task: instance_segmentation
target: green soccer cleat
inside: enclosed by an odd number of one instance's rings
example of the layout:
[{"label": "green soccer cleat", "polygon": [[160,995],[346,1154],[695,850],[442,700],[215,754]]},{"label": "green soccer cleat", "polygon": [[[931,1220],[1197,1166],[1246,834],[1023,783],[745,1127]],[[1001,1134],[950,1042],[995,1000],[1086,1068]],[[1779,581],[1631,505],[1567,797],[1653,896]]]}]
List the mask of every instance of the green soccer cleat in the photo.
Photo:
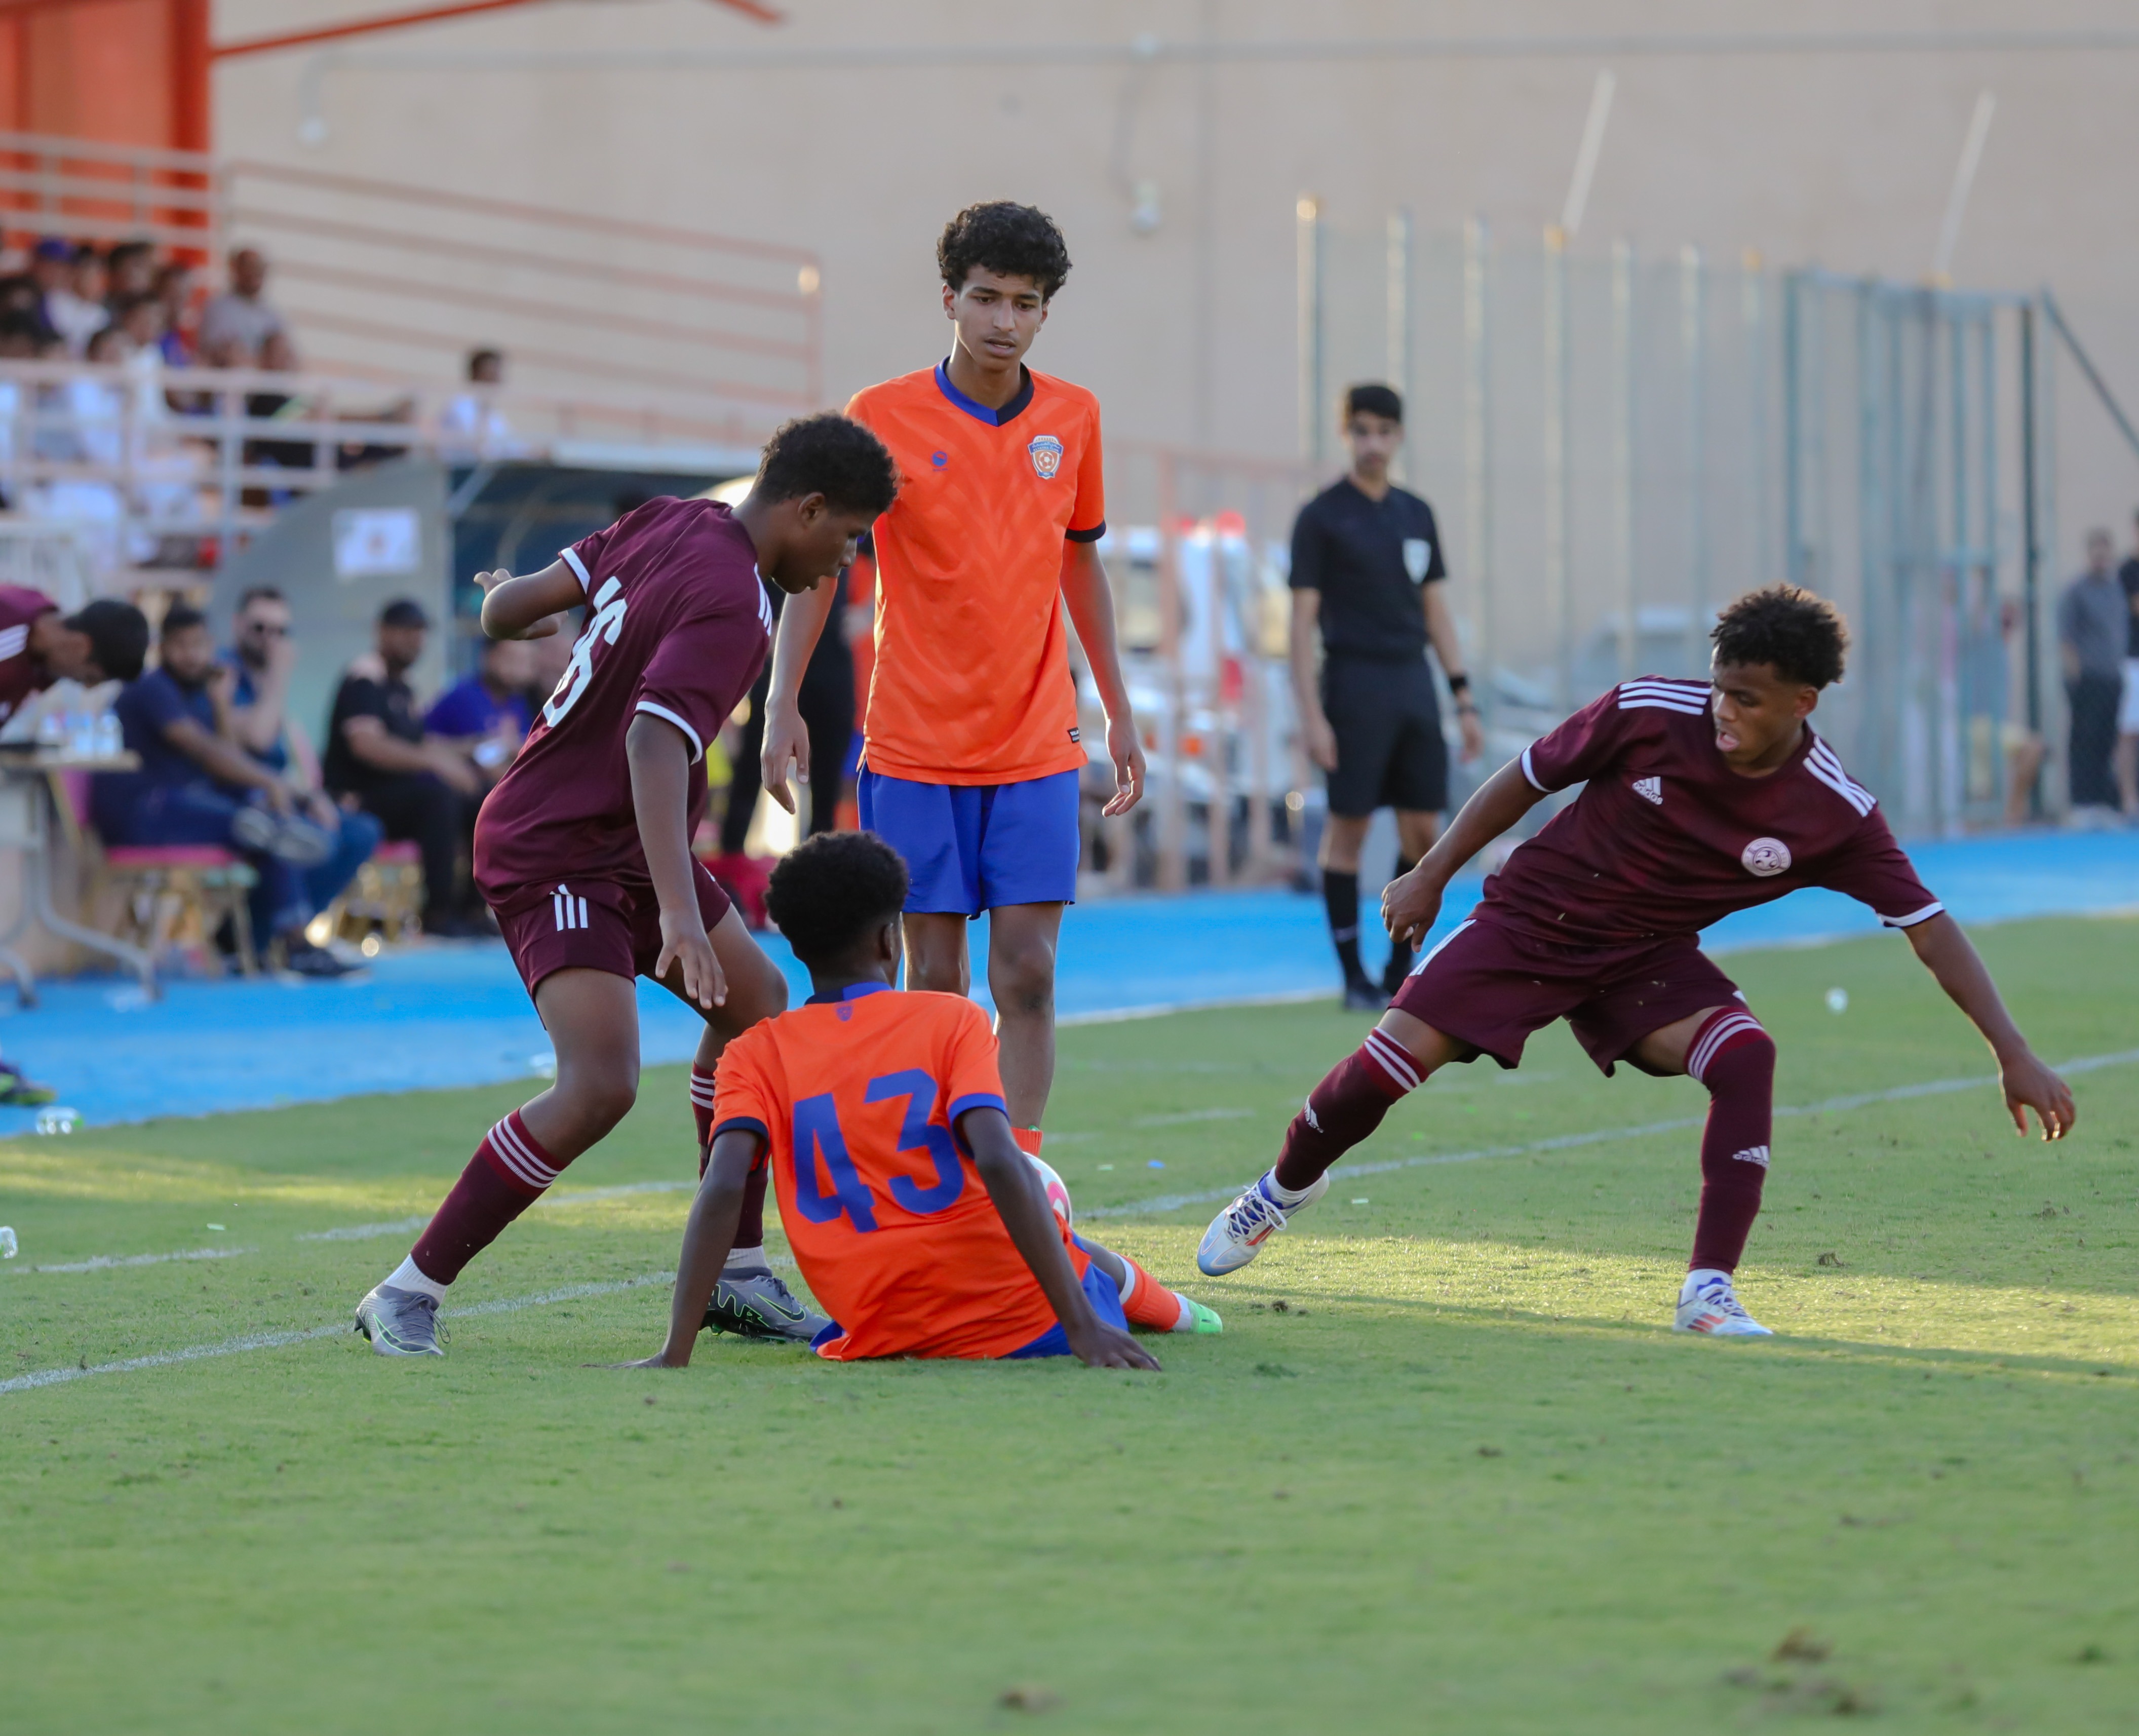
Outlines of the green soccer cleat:
[{"label": "green soccer cleat", "polygon": [[1176,1328],[1176,1331],[1202,1335],[1216,1335],[1222,1333],[1224,1329],[1221,1318],[1215,1310],[1191,1298],[1183,1296],[1182,1299],[1192,1312],[1192,1323]]},{"label": "green soccer cleat", "polygon": [[54,1088],[32,1081],[7,1062],[0,1060],[0,1106],[42,1106],[56,1101],[57,1093]]}]

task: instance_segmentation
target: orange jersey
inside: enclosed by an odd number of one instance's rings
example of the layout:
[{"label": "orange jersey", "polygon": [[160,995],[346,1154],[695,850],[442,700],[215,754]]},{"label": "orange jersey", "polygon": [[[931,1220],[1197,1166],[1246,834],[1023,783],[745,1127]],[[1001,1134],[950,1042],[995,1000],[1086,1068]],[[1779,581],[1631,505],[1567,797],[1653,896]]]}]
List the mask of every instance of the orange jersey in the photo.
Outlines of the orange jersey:
[{"label": "orange jersey", "polygon": [[928,783],[985,784],[1026,781],[1084,766],[1060,586],[1065,541],[1094,541],[1105,531],[1100,419],[1096,398],[1079,387],[1028,370],[1025,390],[997,412],[959,394],[941,365],[866,389],[851,400],[846,414],[869,427],[893,454],[902,478],[898,498],[874,527],[878,587],[875,668],[864,718],[864,763],[878,773]]},{"label": "orange jersey", "polygon": [[[811,1002],[753,1027],[728,1044],[718,1062],[713,1131],[754,1131],[771,1167],[782,1224],[805,1282],[843,1332],[817,1348],[835,1360],[895,1356],[978,1358],[1006,1356],[1055,1326],[1055,1313],[1015,1245],[954,1129],[957,1116],[974,1106],[1004,1107],[994,1037],[981,1009],[962,997],[870,986],[853,987],[844,999]],[[1071,1243],[1070,1260],[1081,1281],[1089,1258]]]}]

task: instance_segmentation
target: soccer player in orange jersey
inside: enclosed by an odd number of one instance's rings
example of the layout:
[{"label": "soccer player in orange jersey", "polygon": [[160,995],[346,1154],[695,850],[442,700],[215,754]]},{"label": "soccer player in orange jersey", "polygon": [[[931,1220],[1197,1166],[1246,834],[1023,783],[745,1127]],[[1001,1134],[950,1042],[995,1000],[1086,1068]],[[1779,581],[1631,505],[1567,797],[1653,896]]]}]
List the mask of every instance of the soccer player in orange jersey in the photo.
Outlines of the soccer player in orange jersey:
[{"label": "soccer player in orange jersey", "polygon": [[[1032,1153],[1054,1073],[1054,964],[1063,909],[1076,895],[1079,778],[1087,759],[1068,660],[1064,605],[1084,650],[1104,712],[1116,788],[1104,812],[1124,813],[1140,799],[1145,769],[1117,650],[1113,595],[1095,545],[1105,530],[1099,411],[1092,394],[1023,365],[1070,266],[1062,235],[1045,213],[1001,202],[971,207],[952,219],[937,244],[944,311],[954,330],[951,355],[934,366],[864,390],[847,408],[891,449],[903,477],[899,498],[874,527],[878,589],[875,664],[864,721],[860,820],[898,849],[911,873],[903,936],[913,988],[965,995],[970,983],[965,929],[982,910],[991,914],[988,983],[996,1003],[1007,1111]],[[787,770],[810,776],[808,738],[795,706],[800,677],[830,606],[829,596],[802,596],[789,606],[778,635],[763,751],[765,787],[792,811]]]},{"label": "soccer player in orange jersey", "polygon": [[1215,1312],[1162,1287],[1136,1262],[1076,1234],[1053,1213],[1038,1170],[1012,1139],[986,1016],[967,998],[895,989],[908,877],[897,853],[869,833],[820,834],[781,861],[768,886],[768,910],[814,979],[810,1001],[732,1039],[719,1059],[711,1161],[687,1224],[666,1343],[644,1366],[688,1364],[754,1172],[769,1164],[787,1235],[805,1280],[835,1322],[815,1338],[817,1354],[835,1361],[886,1356],[1015,1358],[1072,1355],[1094,1366],[1156,1368],[1125,1329],[1213,1333],[1222,1329]]}]

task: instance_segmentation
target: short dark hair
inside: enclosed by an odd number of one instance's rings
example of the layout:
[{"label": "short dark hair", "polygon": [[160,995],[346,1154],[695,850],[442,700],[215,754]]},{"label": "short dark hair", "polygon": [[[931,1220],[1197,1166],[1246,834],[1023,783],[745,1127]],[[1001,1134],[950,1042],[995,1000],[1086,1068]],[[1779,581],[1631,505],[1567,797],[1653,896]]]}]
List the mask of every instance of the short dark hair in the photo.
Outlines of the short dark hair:
[{"label": "short dark hair", "polygon": [[477,367],[486,361],[492,361],[502,367],[505,359],[502,351],[494,347],[480,347],[470,351],[465,359],[468,377],[472,380]]},{"label": "short dark hair", "polygon": [[135,604],[115,599],[101,599],[91,602],[63,621],[64,626],[90,639],[92,657],[105,678],[130,682],[137,679],[142,671],[150,635],[146,617]]},{"label": "short dark hair", "polygon": [[378,625],[389,628],[429,627],[429,617],[420,604],[412,599],[400,598],[389,602],[381,611],[378,618]]},{"label": "short dark hair", "polygon": [[164,614],[159,630],[161,637],[168,639],[181,632],[197,628],[205,628],[208,624],[206,614],[188,604],[179,603],[171,606]]},{"label": "short dark hair", "polygon": [[820,832],[786,856],[772,870],[766,895],[766,910],[798,959],[807,966],[834,963],[873,929],[899,917],[910,884],[903,861],[891,846],[871,832]]},{"label": "short dark hair", "polygon": [[1850,635],[1841,614],[1828,601],[1792,584],[1779,584],[1744,595],[1723,610],[1711,635],[1718,664],[1771,666],[1784,678],[1822,689],[1841,678]]},{"label": "short dark hair", "polygon": [[1401,395],[1390,386],[1381,383],[1369,382],[1352,385],[1346,393],[1344,414],[1347,421],[1357,414],[1364,414],[1383,417],[1401,424],[1403,420],[1403,408]]},{"label": "short dark hair", "polygon": [[262,585],[249,587],[240,595],[236,606],[237,612],[241,613],[256,601],[270,601],[278,602],[287,602],[284,593],[278,586]]},{"label": "short dark hair", "polygon": [[873,519],[889,509],[898,489],[897,468],[888,451],[869,429],[837,413],[825,413],[789,421],[778,429],[765,448],[751,493],[767,503],[821,493],[835,512],[862,513]]},{"label": "short dark hair", "polygon": [[949,222],[938,241],[937,260],[942,280],[954,292],[963,287],[972,270],[977,267],[1005,277],[1025,277],[1034,282],[1044,301],[1050,301],[1066,280],[1072,266],[1065,239],[1055,220],[1035,208],[1006,200],[969,205]]}]

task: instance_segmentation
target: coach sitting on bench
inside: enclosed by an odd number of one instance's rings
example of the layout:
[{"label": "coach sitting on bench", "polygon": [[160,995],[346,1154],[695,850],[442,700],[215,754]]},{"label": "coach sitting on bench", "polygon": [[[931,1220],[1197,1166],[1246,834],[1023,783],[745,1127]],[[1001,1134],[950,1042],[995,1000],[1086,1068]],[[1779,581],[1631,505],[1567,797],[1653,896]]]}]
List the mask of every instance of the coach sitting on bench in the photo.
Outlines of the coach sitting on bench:
[{"label": "coach sitting on bench", "polygon": [[429,621],[420,605],[406,598],[389,603],[379,615],[375,655],[360,659],[344,678],[333,703],[323,767],[327,789],[336,797],[353,797],[360,807],[383,822],[388,839],[415,841],[422,853],[426,894],[423,926],[428,934],[467,938],[492,933],[490,924],[469,908],[472,894],[461,874],[460,856],[471,841],[483,785],[467,755],[453,744],[427,737],[423,715],[405,675],[421,656]]},{"label": "coach sitting on bench", "polygon": [[127,749],[140,758],[138,772],[97,774],[91,795],[94,823],[106,844],[118,846],[211,845],[239,852],[253,866],[264,889],[268,937],[281,943],[287,968],[300,975],[324,978],[342,976],[347,968],[304,936],[313,911],[306,893],[303,870],[322,863],[332,848],[329,836],[296,812],[303,792],[242,752],[230,736],[225,695],[229,674],[219,667],[207,620],[198,610],[176,605],[163,618],[159,667],[127,685],[115,704]]}]

